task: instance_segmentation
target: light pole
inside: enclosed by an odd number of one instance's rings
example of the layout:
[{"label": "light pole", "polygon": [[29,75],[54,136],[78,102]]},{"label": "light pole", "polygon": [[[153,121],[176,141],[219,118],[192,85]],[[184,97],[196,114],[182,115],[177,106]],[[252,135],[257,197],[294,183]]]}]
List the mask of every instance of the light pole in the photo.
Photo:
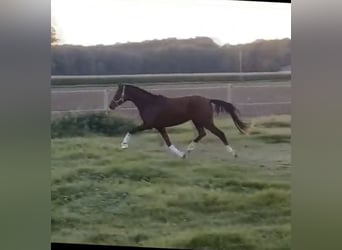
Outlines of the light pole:
[{"label": "light pole", "polygon": [[242,71],[243,73],[242,64],[242,50],[240,46],[239,51],[239,62],[240,76],[240,80],[242,80]]}]

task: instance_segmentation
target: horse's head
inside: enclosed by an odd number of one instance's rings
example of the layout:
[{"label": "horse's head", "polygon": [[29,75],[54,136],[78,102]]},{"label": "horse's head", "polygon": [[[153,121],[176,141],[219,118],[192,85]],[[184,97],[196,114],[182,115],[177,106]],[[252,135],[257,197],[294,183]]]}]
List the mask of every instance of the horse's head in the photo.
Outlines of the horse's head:
[{"label": "horse's head", "polygon": [[119,83],[118,88],[109,106],[110,109],[114,110],[114,109],[122,104],[127,101],[127,99],[126,86]]}]

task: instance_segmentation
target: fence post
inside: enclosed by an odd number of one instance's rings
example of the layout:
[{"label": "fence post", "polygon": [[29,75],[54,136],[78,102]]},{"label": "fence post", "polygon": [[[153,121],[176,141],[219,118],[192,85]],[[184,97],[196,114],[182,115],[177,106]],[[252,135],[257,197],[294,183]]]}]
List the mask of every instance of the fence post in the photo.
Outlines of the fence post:
[{"label": "fence post", "polygon": [[108,90],[106,89],[104,89],[104,111],[108,111]]},{"label": "fence post", "polygon": [[232,102],[232,84],[227,84],[227,102]]}]

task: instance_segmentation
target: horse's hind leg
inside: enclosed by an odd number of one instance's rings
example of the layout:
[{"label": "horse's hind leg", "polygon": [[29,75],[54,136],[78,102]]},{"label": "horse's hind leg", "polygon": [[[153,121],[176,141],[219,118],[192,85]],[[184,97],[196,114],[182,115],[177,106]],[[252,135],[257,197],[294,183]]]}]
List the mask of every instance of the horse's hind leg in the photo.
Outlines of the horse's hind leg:
[{"label": "horse's hind leg", "polygon": [[206,134],[206,133],[203,126],[198,123],[194,121],[193,122],[197,130],[198,134],[198,136],[188,145],[187,150],[188,153],[194,150],[196,146],[196,145]]},{"label": "horse's hind leg", "polygon": [[234,157],[237,157],[237,153],[232,148],[229,144],[227,139],[224,133],[213,124],[215,123],[211,123],[205,126],[206,130],[207,129],[218,137],[219,137],[226,147],[227,151],[233,154]]},{"label": "horse's hind leg", "polygon": [[165,128],[157,128],[157,129],[163,138],[166,144],[171,151],[171,152],[175,154],[179,157],[181,158],[185,158],[185,153],[184,153],[180,151],[173,145],[172,144],[167,133]]}]

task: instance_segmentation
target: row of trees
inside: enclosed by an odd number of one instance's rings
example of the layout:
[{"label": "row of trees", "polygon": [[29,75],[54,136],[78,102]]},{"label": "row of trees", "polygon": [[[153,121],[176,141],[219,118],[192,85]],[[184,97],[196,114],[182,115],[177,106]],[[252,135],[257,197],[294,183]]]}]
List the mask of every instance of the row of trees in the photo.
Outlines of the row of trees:
[{"label": "row of trees", "polygon": [[133,43],[117,44],[109,46],[100,45],[96,46],[88,46],[56,45],[52,46],[52,75],[72,75],[123,74],[145,74],[168,73],[205,73],[228,72],[239,72],[241,68],[243,72],[280,71],[285,67],[290,65],[291,60],[290,39],[274,40],[258,40],[252,43],[233,46],[229,45],[219,46],[212,39],[205,37],[198,37],[193,39],[177,39],[173,38],[161,40],[147,41],[139,43]]},{"label": "row of trees", "polygon": [[51,26],[51,45],[56,45],[59,41],[59,39],[58,39],[56,30],[54,26]]}]

